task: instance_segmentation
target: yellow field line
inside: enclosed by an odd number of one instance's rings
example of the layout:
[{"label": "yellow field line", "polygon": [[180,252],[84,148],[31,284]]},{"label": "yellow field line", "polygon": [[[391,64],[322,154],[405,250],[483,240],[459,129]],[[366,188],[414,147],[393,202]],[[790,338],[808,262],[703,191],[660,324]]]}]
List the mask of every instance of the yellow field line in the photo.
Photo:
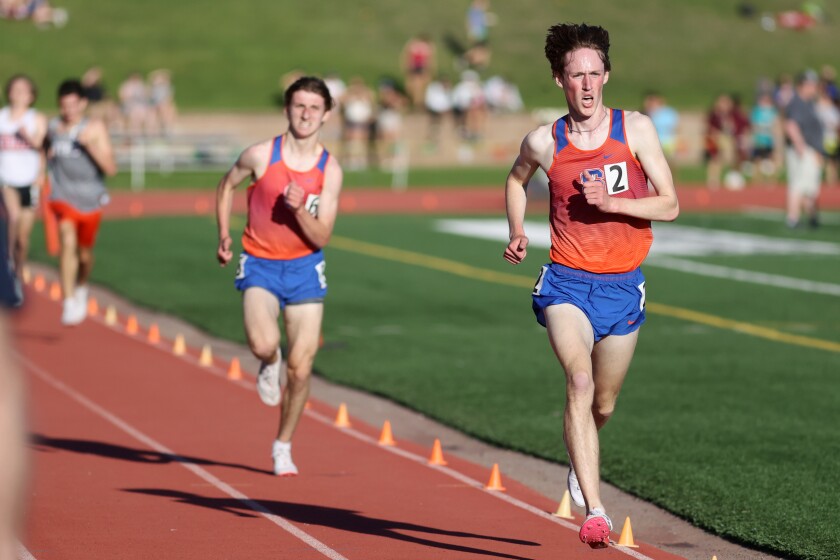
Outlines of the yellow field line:
[{"label": "yellow field line", "polygon": [[[443,258],[338,236],[332,236],[330,247],[368,256],[435,270],[467,278],[503,285],[531,288],[536,280],[524,276],[493,271],[468,265]],[[764,339],[795,345],[840,353],[840,343],[809,337],[785,333],[781,331],[683,308],[647,301],[646,308],[649,312],[721,329],[733,331]]]}]

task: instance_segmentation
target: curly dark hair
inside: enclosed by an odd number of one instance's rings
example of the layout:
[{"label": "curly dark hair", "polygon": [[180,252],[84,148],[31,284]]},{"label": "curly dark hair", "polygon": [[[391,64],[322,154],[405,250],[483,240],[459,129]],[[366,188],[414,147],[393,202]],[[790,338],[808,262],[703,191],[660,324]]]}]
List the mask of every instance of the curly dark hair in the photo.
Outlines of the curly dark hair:
[{"label": "curly dark hair", "polygon": [[564,23],[554,25],[548,29],[545,47],[545,54],[551,66],[552,74],[556,77],[562,74],[566,62],[565,58],[568,53],[581,48],[588,48],[598,51],[605,67],[605,71],[610,71],[611,67],[609,56],[609,50],[610,44],[608,31],[600,26],[595,26],[584,23],[580,24]]},{"label": "curly dark hair", "polygon": [[292,98],[295,92],[300,91],[305,91],[318,94],[325,100],[325,106],[328,111],[332,109],[334,105],[334,101],[324,81],[317,77],[311,76],[305,76],[300,78],[287,88],[284,94],[284,104],[288,107],[291,103]]}]

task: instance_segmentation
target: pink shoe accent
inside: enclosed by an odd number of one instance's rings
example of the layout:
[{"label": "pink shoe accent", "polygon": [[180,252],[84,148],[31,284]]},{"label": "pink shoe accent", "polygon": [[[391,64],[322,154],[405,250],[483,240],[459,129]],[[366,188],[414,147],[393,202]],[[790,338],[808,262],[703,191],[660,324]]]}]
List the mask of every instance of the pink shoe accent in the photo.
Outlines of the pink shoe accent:
[{"label": "pink shoe accent", "polygon": [[600,515],[594,515],[587,518],[580,529],[579,536],[582,542],[589,545],[594,548],[604,548],[609,545],[610,526],[606,518]]}]

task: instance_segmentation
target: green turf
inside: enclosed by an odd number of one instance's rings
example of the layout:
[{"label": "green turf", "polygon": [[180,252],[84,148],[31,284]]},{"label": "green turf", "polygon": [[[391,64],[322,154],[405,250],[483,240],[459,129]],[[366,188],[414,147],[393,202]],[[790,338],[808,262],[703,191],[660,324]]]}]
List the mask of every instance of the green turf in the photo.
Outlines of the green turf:
[{"label": "green turf", "polygon": [[[840,548],[833,497],[840,482],[840,442],[835,434],[840,417],[840,394],[835,389],[840,353],[772,341],[650,312],[614,420],[602,431],[604,479],[725,537],[792,558],[827,560]],[[332,248],[327,252],[330,289],[324,329],[326,343],[315,366],[328,379],[386,396],[482,439],[557,462],[565,462],[561,431],[564,390],[563,374],[530,310],[529,286],[547,252],[534,248],[525,264],[515,269],[501,260],[502,244],[435,233],[430,216],[341,216],[335,235],[437,256],[491,271],[522,275],[522,288],[492,283]],[[239,299],[231,287],[233,271],[215,265],[214,223],[208,218],[152,218],[103,224],[95,279],[144,305],[180,315],[212,334],[243,341]],[[780,331],[840,343],[839,298],[690,275],[649,266],[646,270],[649,302],[680,307]],[[790,233],[771,222],[733,215],[682,215],[681,223],[787,237]],[[740,268],[792,275],[803,261],[787,257],[768,258],[749,256],[727,263]],[[838,282],[840,263],[835,255],[807,265],[822,270],[821,280]],[[840,227],[834,225],[811,235],[836,240]]]},{"label": "green turf", "polygon": [[[180,107],[192,109],[265,109],[273,104],[281,74],[297,69],[317,73],[337,71],[346,78],[359,74],[371,82],[387,75],[399,76],[399,54],[409,36],[426,30],[434,37],[441,54],[439,68],[454,75],[453,60],[442,39],[449,34],[464,42],[464,16],[468,1],[389,2],[385,0],[255,1],[247,3],[155,0],[94,2],[89,0],[62,0],[54,2],[70,10],[69,25],[61,30],[39,30],[30,24],[0,21],[3,56],[0,60],[0,77],[21,71],[31,72],[46,93],[39,105],[53,108],[53,91],[60,79],[79,74],[92,65],[101,65],[112,92],[131,70],[147,72],[160,67],[172,69]],[[764,32],[756,19],[741,19],[732,0],[708,0],[701,2],[595,0],[583,3],[548,0],[523,0],[491,4],[500,21],[491,31],[492,61],[486,74],[503,74],[518,84],[528,107],[562,105],[562,96],[553,83],[543,53],[546,27],[559,21],[584,21],[605,25],[611,32],[613,71],[608,90],[612,104],[637,108],[645,91],[659,88],[679,108],[705,108],[720,90],[737,91],[750,98],[757,78],[799,71],[804,65],[840,64],[835,42],[840,26],[835,4],[826,3],[829,21],[806,32]],[[798,8],[801,2],[766,0],[758,4],[761,11],[774,12]]]}]

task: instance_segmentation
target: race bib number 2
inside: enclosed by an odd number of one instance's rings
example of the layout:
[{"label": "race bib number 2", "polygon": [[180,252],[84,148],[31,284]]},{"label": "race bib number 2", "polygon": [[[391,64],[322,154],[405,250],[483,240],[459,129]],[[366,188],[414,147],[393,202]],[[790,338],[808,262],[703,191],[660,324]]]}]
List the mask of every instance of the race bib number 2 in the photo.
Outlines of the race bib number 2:
[{"label": "race bib number 2", "polygon": [[585,173],[589,174],[591,180],[599,180],[604,182],[608,194],[612,196],[629,190],[629,182],[627,172],[626,162],[622,161],[605,166],[603,169],[589,169],[581,173],[580,180],[582,184],[586,180]]}]

